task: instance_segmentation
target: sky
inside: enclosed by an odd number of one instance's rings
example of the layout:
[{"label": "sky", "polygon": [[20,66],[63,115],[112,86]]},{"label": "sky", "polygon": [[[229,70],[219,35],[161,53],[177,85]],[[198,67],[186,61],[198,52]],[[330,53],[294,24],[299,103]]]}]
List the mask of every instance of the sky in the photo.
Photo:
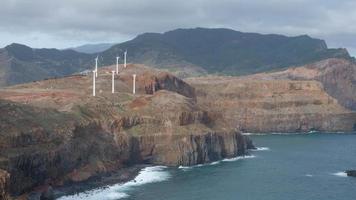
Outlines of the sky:
[{"label": "sky", "polygon": [[0,0],[0,48],[12,43],[21,43],[37,48],[65,48],[90,43],[99,43],[106,42],[119,43],[132,39],[139,34],[147,32],[163,32],[179,28],[193,28],[197,27],[218,28],[228,28],[244,32],[271,33],[293,36],[307,34],[313,37],[326,40],[329,47],[340,47],[347,48],[352,55],[356,56],[356,0],[74,0],[73,0]]}]

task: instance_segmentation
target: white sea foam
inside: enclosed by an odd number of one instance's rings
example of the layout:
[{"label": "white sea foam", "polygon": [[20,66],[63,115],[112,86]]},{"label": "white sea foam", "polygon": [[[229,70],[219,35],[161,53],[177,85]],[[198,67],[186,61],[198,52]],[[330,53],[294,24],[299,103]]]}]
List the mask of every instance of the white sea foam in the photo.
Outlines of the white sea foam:
[{"label": "white sea foam", "polygon": [[201,164],[190,166],[179,166],[178,169],[182,169],[182,170],[186,171],[190,170],[194,168],[197,168],[212,164],[213,163],[209,163],[207,164]]},{"label": "white sea foam", "polygon": [[251,151],[268,151],[271,149],[268,147],[258,147],[255,149],[251,149]]},{"label": "white sea foam", "polygon": [[178,169],[189,169],[193,168],[193,166],[179,166]]},{"label": "white sea foam", "polygon": [[170,178],[170,174],[166,170],[167,167],[163,166],[155,166],[151,167],[147,167],[141,170],[134,180],[128,182],[123,184],[118,184],[107,187],[94,189],[92,190],[80,193],[74,195],[64,196],[57,200],[76,200],[80,199],[91,200],[115,200],[129,197],[128,191],[134,189],[134,187],[149,183],[159,182],[164,181]]},{"label": "white sea foam", "polygon": [[251,158],[255,158],[257,156],[252,155],[249,155],[245,156],[240,156],[231,158],[227,158],[222,160],[224,162],[233,162],[238,160]]},{"label": "white sea foam", "polygon": [[309,134],[318,133],[318,131],[312,130],[308,132]]},{"label": "white sea foam", "polygon": [[337,176],[342,177],[347,177],[347,173],[343,172],[339,172],[331,174]]},{"label": "white sea foam", "polygon": [[210,165],[216,165],[220,163],[220,161],[216,161],[209,164]]},{"label": "white sea foam", "polygon": [[204,164],[200,164],[191,166],[179,166],[178,169],[181,169],[185,171],[191,170],[191,169],[205,166],[212,165],[216,165],[221,163],[222,162],[231,162],[236,161],[242,159],[253,158],[257,156],[251,155],[247,155],[245,156],[239,156],[231,158],[228,158],[221,160],[209,163]]},{"label": "white sea foam", "polygon": [[242,133],[242,135],[247,135],[245,136],[254,135],[269,135],[266,133]]}]

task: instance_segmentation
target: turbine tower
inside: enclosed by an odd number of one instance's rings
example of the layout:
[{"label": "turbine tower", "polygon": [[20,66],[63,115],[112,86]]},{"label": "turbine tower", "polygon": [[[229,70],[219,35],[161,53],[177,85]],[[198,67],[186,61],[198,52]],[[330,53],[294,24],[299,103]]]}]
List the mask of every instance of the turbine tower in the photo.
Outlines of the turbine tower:
[{"label": "turbine tower", "polygon": [[114,77],[115,75],[115,71],[112,71],[112,93],[116,92],[115,91],[115,85],[114,81],[115,81]]},{"label": "turbine tower", "polygon": [[137,93],[136,92],[136,87],[135,89],[136,83],[135,85],[136,79],[136,74],[133,74],[133,94]]},{"label": "turbine tower", "polygon": [[126,68],[127,58],[127,50],[125,50],[124,55],[124,68]]},{"label": "turbine tower", "polygon": [[95,59],[95,75],[97,78],[98,74],[98,55]]},{"label": "turbine tower", "polygon": [[118,63],[119,65],[119,58],[121,57],[117,56],[116,59],[116,74],[120,73],[118,72],[119,70]]},{"label": "turbine tower", "polygon": [[94,69],[93,74],[93,96],[97,96],[96,95],[95,91],[96,93],[96,87],[95,89],[96,84],[95,80],[96,82],[95,78],[96,80],[96,72]]}]

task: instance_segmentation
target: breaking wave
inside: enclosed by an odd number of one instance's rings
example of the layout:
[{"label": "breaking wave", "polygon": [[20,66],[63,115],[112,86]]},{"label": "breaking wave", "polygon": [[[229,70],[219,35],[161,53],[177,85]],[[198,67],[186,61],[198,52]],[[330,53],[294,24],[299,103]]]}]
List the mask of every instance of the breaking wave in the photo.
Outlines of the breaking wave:
[{"label": "breaking wave", "polygon": [[233,162],[238,160],[251,158],[255,158],[257,156],[252,155],[249,155],[245,156],[240,156],[232,158],[228,158],[221,160],[224,162]]},{"label": "breaking wave", "polygon": [[347,173],[345,172],[339,172],[331,174],[337,176],[342,177],[347,177]]},{"label": "breaking wave", "polygon": [[255,149],[251,149],[251,151],[268,151],[271,149],[268,147],[258,147]]},{"label": "breaking wave", "polygon": [[147,167],[141,170],[137,176],[132,180],[128,182],[114,185],[102,188],[99,188],[80,193],[74,195],[64,196],[57,199],[59,200],[77,200],[81,199],[90,200],[115,200],[129,197],[128,191],[134,189],[134,187],[150,183],[159,182],[164,181],[170,178],[170,175],[165,166],[154,166],[150,167]]},{"label": "breaking wave", "polygon": [[221,163],[222,162],[231,162],[243,159],[252,158],[257,157],[253,155],[247,155],[245,156],[239,156],[231,158],[228,158],[221,160],[209,163],[204,164],[200,164],[191,166],[179,166],[178,169],[181,169],[185,171],[195,168],[206,166],[212,165],[216,165]]}]

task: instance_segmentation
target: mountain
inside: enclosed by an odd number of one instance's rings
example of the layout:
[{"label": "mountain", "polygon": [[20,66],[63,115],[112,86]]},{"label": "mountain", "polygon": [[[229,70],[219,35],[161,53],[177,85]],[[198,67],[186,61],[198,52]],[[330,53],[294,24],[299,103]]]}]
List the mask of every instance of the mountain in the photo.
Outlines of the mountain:
[{"label": "mountain", "polygon": [[266,35],[254,33],[245,33],[227,29],[218,29],[197,28],[193,29],[179,29],[161,34],[157,33],[148,33],[140,35],[130,41],[115,45],[102,53],[104,60],[110,60],[114,55],[119,54],[121,50],[128,49],[130,62],[140,63],[163,68],[167,68],[173,71],[180,71],[183,69],[193,69],[197,72],[202,72],[235,75],[243,75],[283,68],[293,65],[301,65],[328,58],[351,58],[346,49],[329,49],[323,40],[312,38],[306,35],[292,37],[270,34]]},{"label": "mountain", "polygon": [[85,66],[88,66],[87,62],[91,59],[92,55],[77,52],[73,50],[42,49],[33,49],[24,45],[14,43],[0,50],[0,86],[4,86],[11,85],[49,78],[50,77],[58,77],[67,75],[86,69]]},{"label": "mountain", "polygon": [[113,43],[101,43],[97,44],[87,44],[75,47],[69,48],[78,52],[90,54],[103,52],[104,51],[108,49],[114,45],[116,45]]},{"label": "mountain", "polygon": [[128,62],[141,64],[169,70],[179,77],[184,77],[211,74],[243,75],[276,70],[294,65],[302,65],[329,58],[344,58],[348,60],[352,60],[346,49],[329,49],[323,40],[315,39],[305,35],[294,37],[270,34],[266,35],[255,33],[245,33],[227,29],[216,29],[196,28],[194,29],[179,29],[163,33],[146,33],[138,36],[132,40],[116,45],[100,53],[88,54],[70,50],[44,49],[35,49],[19,44],[12,44],[0,50],[0,87],[54,77],[63,76],[93,68],[94,64],[94,58],[99,55],[99,66],[107,66],[116,62],[115,56],[122,56],[124,51],[128,49]]}]

